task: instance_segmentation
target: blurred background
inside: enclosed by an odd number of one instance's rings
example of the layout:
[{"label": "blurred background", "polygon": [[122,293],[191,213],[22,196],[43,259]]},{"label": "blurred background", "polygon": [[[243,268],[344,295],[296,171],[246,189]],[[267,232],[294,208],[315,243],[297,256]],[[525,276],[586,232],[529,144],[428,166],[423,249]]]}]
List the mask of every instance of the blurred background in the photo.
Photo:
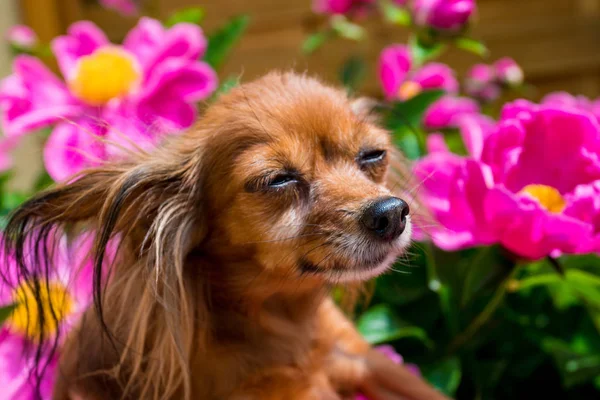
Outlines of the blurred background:
[{"label": "blurred background", "polygon": [[[480,0],[473,36],[487,44],[492,56],[510,55],[522,66],[528,83],[535,89],[528,97],[537,99],[550,92],[561,90],[594,98],[600,96],[600,0]],[[202,26],[207,31],[212,31],[233,16],[245,14],[250,16],[251,21],[247,31],[222,70],[221,77],[237,74],[244,80],[250,80],[272,69],[293,69],[318,75],[332,82],[340,82],[337,78],[340,65],[350,56],[359,55],[366,58],[367,65],[371,66],[361,92],[374,96],[382,95],[374,71],[378,54],[387,43],[406,41],[406,29],[382,24],[378,18],[365,22],[369,32],[368,39],[358,43],[340,39],[309,56],[304,56],[300,50],[303,41],[321,22],[320,17],[311,11],[311,0],[140,0],[142,14],[162,19],[179,9],[192,6],[202,6],[207,13]],[[107,33],[113,42],[120,42],[128,31],[138,21],[136,17],[126,18],[102,7],[96,0],[1,0],[0,5],[0,31],[5,32],[10,26],[20,23],[30,25],[45,43],[65,32],[69,25],[78,20],[91,20]],[[11,183],[18,189],[25,189],[30,186],[41,168],[38,146],[30,136],[19,149],[15,157],[17,178]],[[453,49],[441,59],[455,68],[460,76],[472,65],[480,60],[477,56]],[[11,59],[7,43],[5,48],[0,49],[0,76],[6,76],[10,71]]]}]

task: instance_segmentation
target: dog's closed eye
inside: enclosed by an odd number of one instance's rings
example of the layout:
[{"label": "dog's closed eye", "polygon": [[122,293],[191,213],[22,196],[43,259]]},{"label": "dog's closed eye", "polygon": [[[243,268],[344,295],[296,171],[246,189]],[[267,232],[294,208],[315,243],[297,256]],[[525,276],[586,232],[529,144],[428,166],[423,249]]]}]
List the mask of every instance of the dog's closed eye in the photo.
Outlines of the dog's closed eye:
[{"label": "dog's closed eye", "polygon": [[386,156],[386,151],[384,150],[374,149],[376,150],[370,150],[362,151],[359,155],[357,159],[359,165],[364,166],[371,164],[378,163],[384,160]]},{"label": "dog's closed eye", "polygon": [[289,185],[293,184],[298,183],[298,178],[297,174],[288,172],[284,172],[276,175],[269,180],[268,185],[270,188],[282,188]]}]

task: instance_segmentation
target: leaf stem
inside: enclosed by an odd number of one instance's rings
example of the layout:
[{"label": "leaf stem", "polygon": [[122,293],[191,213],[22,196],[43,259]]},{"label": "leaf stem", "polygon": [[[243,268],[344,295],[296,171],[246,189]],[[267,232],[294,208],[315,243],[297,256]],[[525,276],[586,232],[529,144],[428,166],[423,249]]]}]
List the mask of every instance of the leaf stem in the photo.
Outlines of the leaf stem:
[{"label": "leaf stem", "polygon": [[507,289],[508,284],[513,278],[518,268],[515,266],[508,276],[504,279],[499,287],[495,291],[493,296],[482,311],[471,322],[469,326],[452,341],[448,347],[448,354],[452,354],[461,347],[468,341],[488,322],[495,312],[503,302]]}]

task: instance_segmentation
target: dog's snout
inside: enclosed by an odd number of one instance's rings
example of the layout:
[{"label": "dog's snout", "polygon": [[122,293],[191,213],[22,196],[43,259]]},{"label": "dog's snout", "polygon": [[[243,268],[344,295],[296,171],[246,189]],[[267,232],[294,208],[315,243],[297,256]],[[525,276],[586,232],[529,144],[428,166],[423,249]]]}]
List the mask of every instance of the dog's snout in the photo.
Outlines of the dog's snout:
[{"label": "dog's snout", "polygon": [[407,203],[400,198],[392,197],[384,197],[378,199],[367,207],[363,212],[361,216],[361,223],[370,233],[378,238],[390,241],[398,238],[405,228],[406,224],[406,218],[409,212],[409,207]]}]

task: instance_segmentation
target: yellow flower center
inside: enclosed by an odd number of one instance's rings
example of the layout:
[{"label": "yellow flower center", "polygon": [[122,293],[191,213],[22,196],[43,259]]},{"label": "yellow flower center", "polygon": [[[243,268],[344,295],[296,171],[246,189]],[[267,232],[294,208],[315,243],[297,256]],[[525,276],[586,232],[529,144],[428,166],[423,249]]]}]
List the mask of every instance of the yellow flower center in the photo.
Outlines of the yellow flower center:
[{"label": "yellow flower center", "polygon": [[39,297],[42,304],[42,310],[41,312],[35,298],[32,284],[28,282],[21,283],[13,292],[13,301],[18,304],[7,321],[9,327],[15,332],[24,336],[35,338],[39,336],[42,328],[40,325],[40,311],[43,315],[44,323],[43,327],[45,337],[57,331],[57,325],[65,319],[71,313],[73,306],[73,300],[63,283],[52,281],[47,286],[45,282],[40,282],[39,291],[40,289]]},{"label": "yellow flower center", "polygon": [[398,90],[398,96],[401,101],[406,101],[414,97],[420,93],[422,89],[418,83],[411,81],[407,81],[402,84]]},{"label": "yellow flower center", "polygon": [[566,202],[558,190],[550,186],[538,184],[531,184],[524,187],[520,192],[538,201],[542,207],[553,213],[560,213],[566,208]]},{"label": "yellow flower center", "polygon": [[128,95],[138,87],[141,79],[141,69],[135,57],[121,48],[114,46],[101,48],[89,55],[80,58],[67,82],[72,93],[85,102],[92,105],[102,105],[115,98],[119,98]]}]

